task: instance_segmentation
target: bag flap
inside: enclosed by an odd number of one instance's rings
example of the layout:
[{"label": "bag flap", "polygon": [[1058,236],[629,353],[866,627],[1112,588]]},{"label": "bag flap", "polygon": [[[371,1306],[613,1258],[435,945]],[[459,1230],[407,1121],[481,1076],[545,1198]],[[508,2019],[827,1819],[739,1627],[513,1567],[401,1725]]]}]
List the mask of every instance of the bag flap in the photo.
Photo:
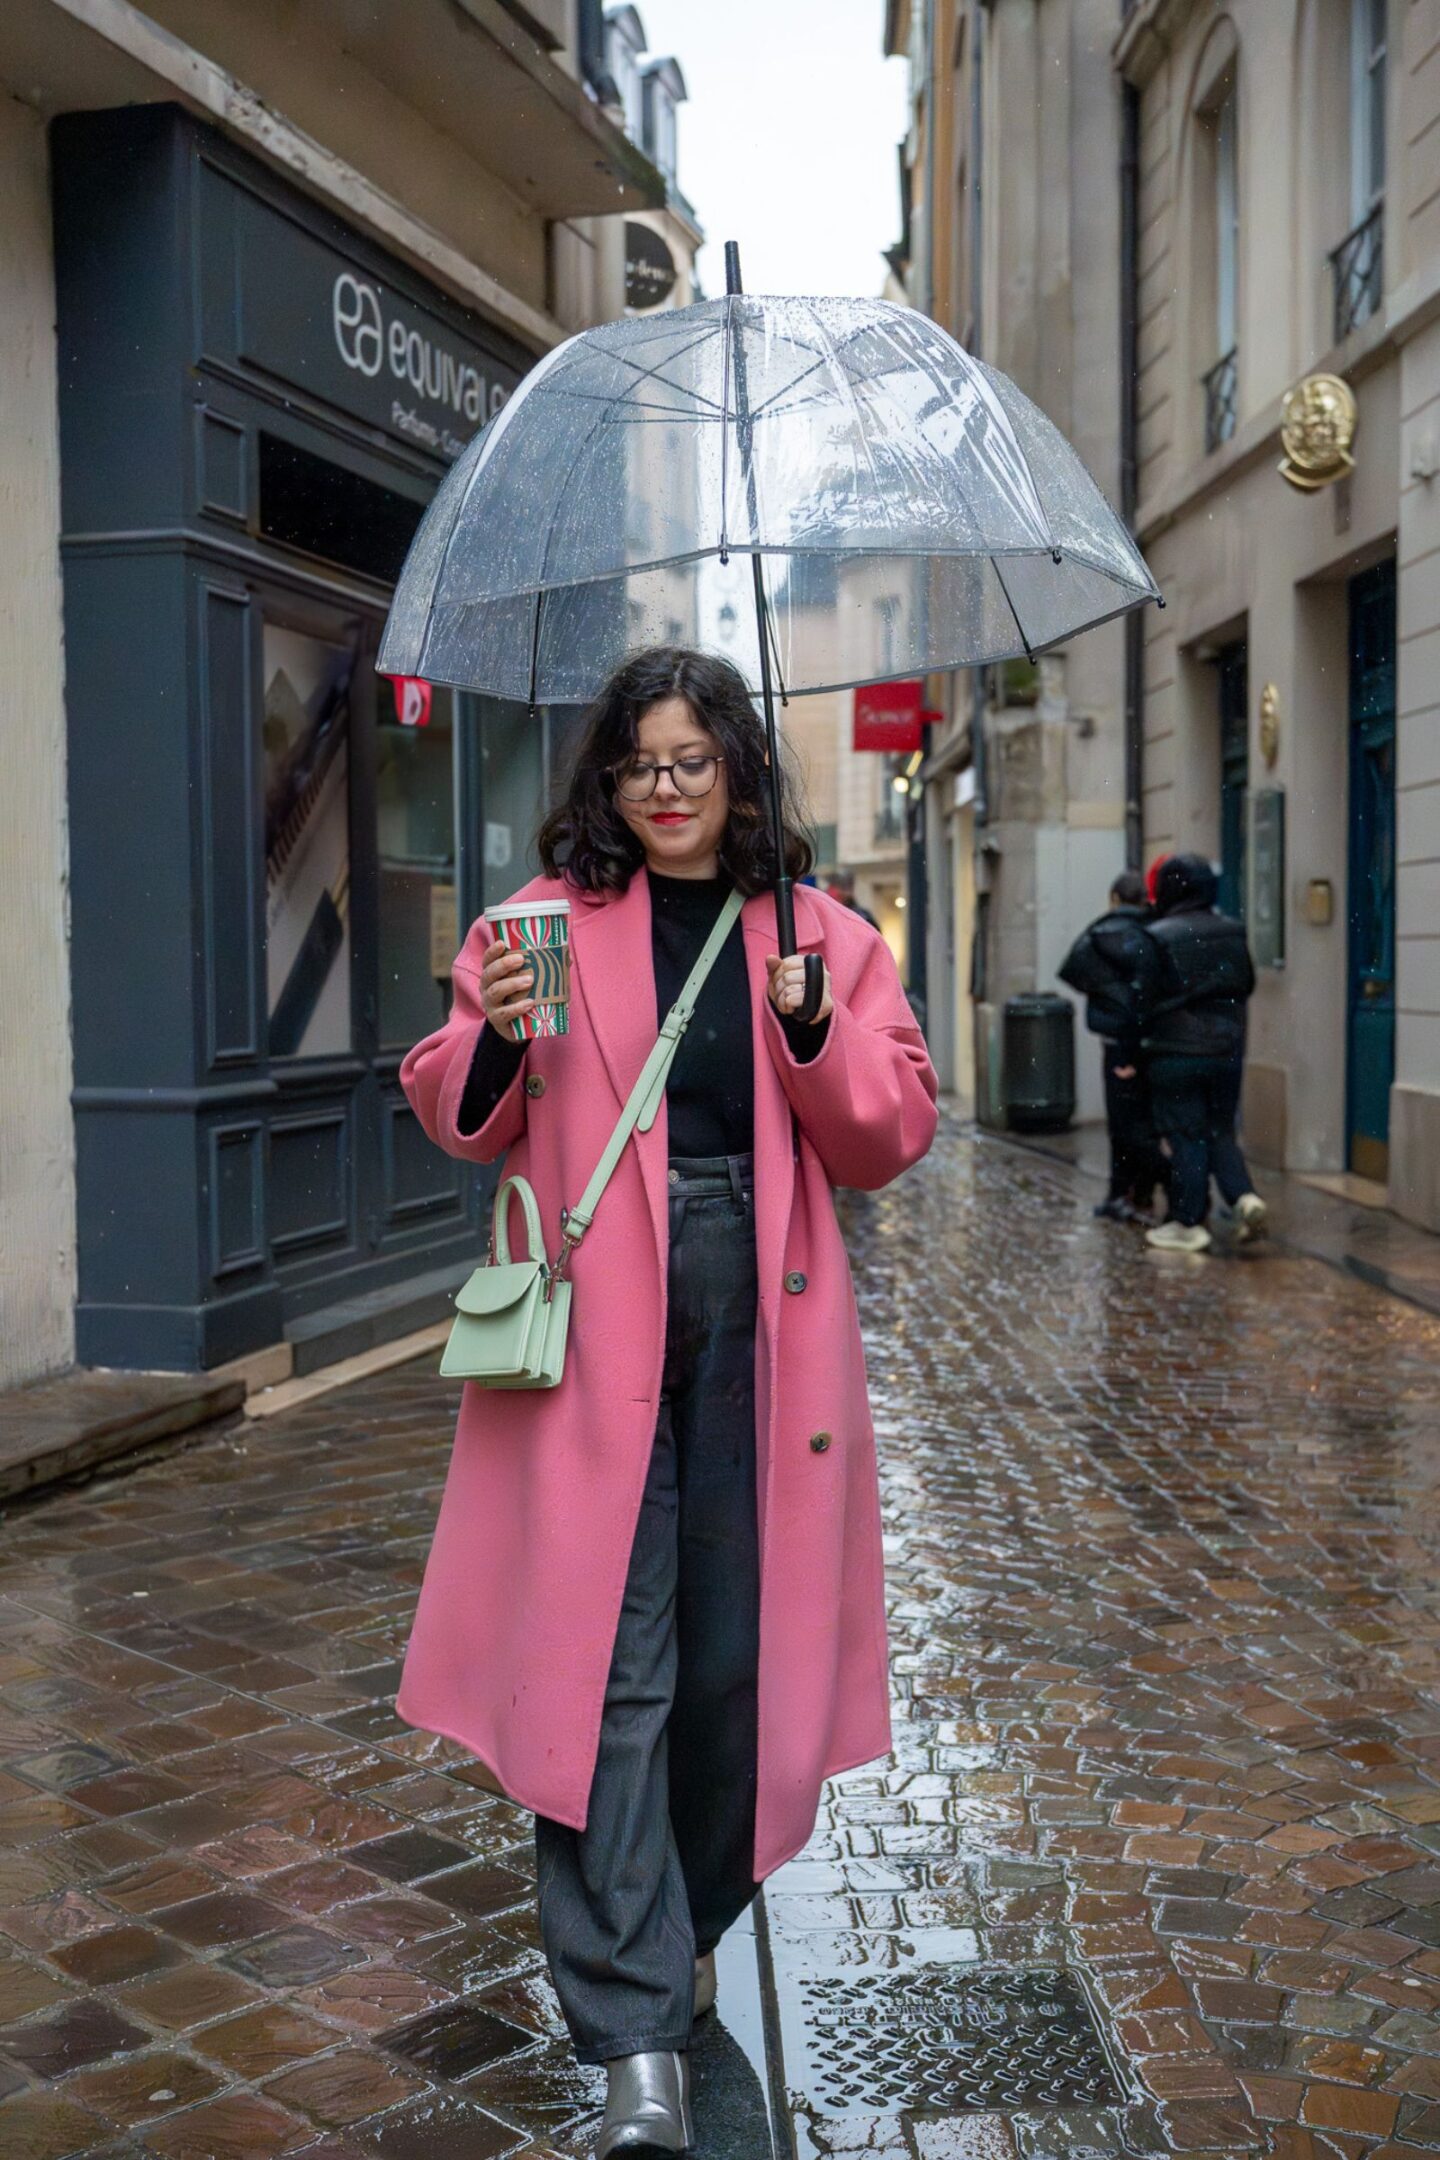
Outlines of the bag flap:
[{"label": "bag flap", "polygon": [[541,1280],[543,1264],[538,1258],[504,1264],[486,1265],[476,1269],[455,1294],[454,1303],[459,1312],[473,1316],[483,1316],[507,1311],[527,1296]]}]

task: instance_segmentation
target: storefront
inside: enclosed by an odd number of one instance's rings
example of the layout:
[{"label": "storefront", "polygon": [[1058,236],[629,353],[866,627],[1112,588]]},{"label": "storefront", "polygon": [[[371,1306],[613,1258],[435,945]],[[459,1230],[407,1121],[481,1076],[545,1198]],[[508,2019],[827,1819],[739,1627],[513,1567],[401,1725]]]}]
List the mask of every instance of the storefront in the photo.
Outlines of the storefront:
[{"label": "storefront", "polygon": [[68,732],[79,1273],[76,1356],[84,1364],[201,1369],[280,1341],[324,1337],[329,1316],[436,1303],[474,1256],[479,1200],[475,1176],[430,1147],[405,1104],[396,1079],[403,1050],[444,1016],[459,925],[524,879],[529,832],[546,783],[546,717],[437,691],[421,725],[373,669],[392,579],[445,467],[513,387],[534,358],[175,108],[150,106],[63,118],[53,129]]}]

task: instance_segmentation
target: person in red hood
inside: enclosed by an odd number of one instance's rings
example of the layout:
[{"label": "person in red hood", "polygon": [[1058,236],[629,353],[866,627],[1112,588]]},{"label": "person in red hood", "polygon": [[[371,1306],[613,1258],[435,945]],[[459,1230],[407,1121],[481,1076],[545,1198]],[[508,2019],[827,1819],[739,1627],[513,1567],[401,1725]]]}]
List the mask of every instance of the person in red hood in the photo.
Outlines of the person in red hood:
[{"label": "person in red hood", "polygon": [[1154,859],[1145,874],[1145,883],[1149,904],[1153,912],[1158,906],[1158,880],[1164,865],[1172,859],[1168,854],[1162,854]]}]

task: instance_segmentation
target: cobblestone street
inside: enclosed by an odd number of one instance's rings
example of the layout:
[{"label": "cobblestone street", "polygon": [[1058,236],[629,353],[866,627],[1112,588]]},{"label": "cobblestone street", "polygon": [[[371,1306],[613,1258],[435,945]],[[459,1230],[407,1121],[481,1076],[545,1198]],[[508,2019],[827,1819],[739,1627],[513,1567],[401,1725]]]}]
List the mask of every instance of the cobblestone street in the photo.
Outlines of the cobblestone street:
[{"label": "cobblestone street", "polygon": [[[1137,1236],[1091,1220],[1092,1189],[1066,1167],[948,1124],[930,1160],[891,1193],[844,1200],[871,1367],[890,1540],[896,1757],[834,1785],[809,1850],[771,1881],[754,1927],[725,1946],[720,2011],[697,2047],[700,2152],[782,2159],[978,2160],[1142,2153],[1356,2160],[1440,2152],[1440,1322],[1320,1263],[1255,1249],[1199,1261],[1147,1254]],[[399,1726],[389,1708],[449,1445],[454,1394],[416,1364],[116,1477],[9,1510],[0,1548],[0,2144],[5,2160],[198,2160],[301,2153],[334,2160],[568,2160],[587,2152],[602,2076],[571,2066],[531,1917],[529,1818],[474,1787],[459,1751]]]}]

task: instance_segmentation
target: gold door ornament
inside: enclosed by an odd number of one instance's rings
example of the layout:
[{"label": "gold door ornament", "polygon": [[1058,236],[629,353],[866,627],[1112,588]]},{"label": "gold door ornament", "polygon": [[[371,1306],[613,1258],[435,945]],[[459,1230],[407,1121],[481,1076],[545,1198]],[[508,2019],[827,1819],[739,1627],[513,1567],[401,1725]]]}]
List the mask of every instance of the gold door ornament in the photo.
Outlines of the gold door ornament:
[{"label": "gold door ornament", "polygon": [[1306,376],[1287,393],[1282,406],[1281,438],[1285,456],[1278,467],[1282,477],[1299,490],[1313,493],[1348,475],[1355,468],[1351,452],[1358,425],[1358,406],[1350,386],[1342,378],[1325,372]]}]

